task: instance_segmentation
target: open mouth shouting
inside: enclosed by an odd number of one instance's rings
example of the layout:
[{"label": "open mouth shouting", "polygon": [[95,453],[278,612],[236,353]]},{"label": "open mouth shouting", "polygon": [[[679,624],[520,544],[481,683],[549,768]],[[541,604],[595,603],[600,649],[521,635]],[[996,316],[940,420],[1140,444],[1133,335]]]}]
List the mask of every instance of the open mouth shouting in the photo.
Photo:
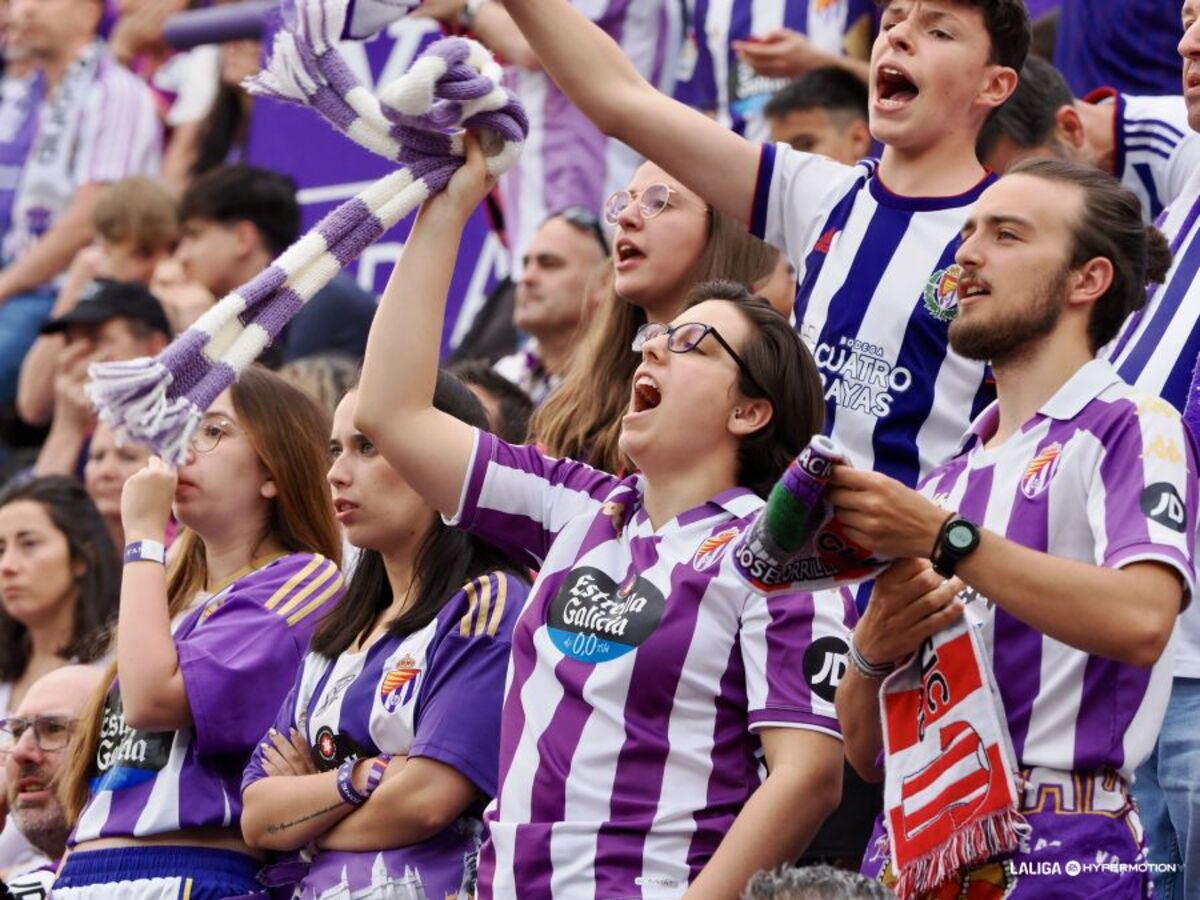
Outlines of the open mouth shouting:
[{"label": "open mouth shouting", "polygon": [[662,398],[661,389],[656,380],[649,373],[639,372],[635,374],[628,417],[635,417],[649,412],[658,407]]},{"label": "open mouth shouting", "polygon": [[919,94],[919,89],[911,77],[903,69],[891,64],[882,64],[877,69],[875,82],[876,92],[876,104],[878,108],[888,111],[900,109],[911,103]]}]

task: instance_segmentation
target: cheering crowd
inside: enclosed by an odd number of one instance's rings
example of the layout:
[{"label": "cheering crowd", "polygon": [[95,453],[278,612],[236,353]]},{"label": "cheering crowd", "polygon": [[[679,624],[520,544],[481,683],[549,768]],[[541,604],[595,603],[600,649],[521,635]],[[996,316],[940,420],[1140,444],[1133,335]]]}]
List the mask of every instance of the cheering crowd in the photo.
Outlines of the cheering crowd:
[{"label": "cheering crowd", "polygon": [[[1200,0],[776,0],[404,0],[296,0],[277,40],[170,49],[162,30],[183,0],[6,0],[0,105],[0,898],[423,900],[427,898],[978,898],[1200,898],[1200,612],[1193,604],[1200,505]],[[504,64],[502,84],[449,105],[482,110],[452,142],[400,91],[379,94],[396,142],[452,147],[463,162],[424,199],[380,297],[355,282],[326,222],[304,239],[295,183],[245,159],[256,103],[240,83],[289,49],[294,83],[343,132],[362,135],[374,122],[319,27],[359,40],[409,15],[479,41]],[[445,359],[442,335],[469,220],[483,204],[503,234],[513,265]],[[171,414],[142,406],[143,442],[130,440],[102,385],[137,379],[152,356],[175,402],[214,381],[175,457]],[[480,58],[451,41],[413,68],[462,75]],[[297,250],[325,240],[320,287]],[[384,214],[363,201],[352,231],[366,233]],[[254,300],[268,282],[275,304],[269,331]],[[495,162],[521,138],[524,151],[502,177]]]}]

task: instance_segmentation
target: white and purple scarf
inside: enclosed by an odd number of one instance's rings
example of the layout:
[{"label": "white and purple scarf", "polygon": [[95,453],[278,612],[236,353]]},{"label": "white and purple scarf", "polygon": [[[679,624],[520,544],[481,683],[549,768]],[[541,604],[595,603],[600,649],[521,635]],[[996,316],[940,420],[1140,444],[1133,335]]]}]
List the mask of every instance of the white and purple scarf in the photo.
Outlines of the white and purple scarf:
[{"label": "white and purple scarf", "polygon": [[266,69],[245,84],[252,93],[312,107],[353,141],[401,165],[328,214],[261,273],[223,298],[156,357],[93,365],[88,392],[102,419],[131,439],[149,445],[170,464],[182,463],[189,441],[205,410],[266,348],[307,301],[366,248],[427,199],[443,189],[464,160],[463,129],[480,130],[490,175],[500,175],[516,162],[529,126],[520,102],[502,86],[502,69],[480,44],[459,37],[433,43],[403,76],[382,88],[376,97],[355,78],[336,47],[351,4],[348,0],[285,0],[285,27],[276,35]]}]

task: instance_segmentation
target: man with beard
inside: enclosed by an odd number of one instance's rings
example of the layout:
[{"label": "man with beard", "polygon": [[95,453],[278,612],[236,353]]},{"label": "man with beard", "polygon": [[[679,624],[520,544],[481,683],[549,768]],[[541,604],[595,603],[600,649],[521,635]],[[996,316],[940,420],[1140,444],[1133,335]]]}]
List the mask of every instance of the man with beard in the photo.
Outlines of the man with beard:
[{"label": "man with beard", "polygon": [[[892,737],[884,777],[904,795],[912,774],[903,753],[892,756],[904,715],[879,717],[881,678],[920,649],[922,674],[938,664],[936,639],[962,616],[979,649],[975,685],[995,680],[1001,713],[993,717],[998,740],[1006,729],[1019,773],[1016,810],[1032,827],[1025,852],[996,856],[951,877],[965,895],[975,881],[990,882],[1003,897],[1150,896],[1140,826],[1129,792],[1130,775],[1150,755],[1171,692],[1172,654],[1166,650],[1178,612],[1192,594],[1197,500],[1196,451],[1177,411],[1155,395],[1138,393],[1095,353],[1146,300],[1145,284],[1164,277],[1170,257],[1163,235],[1143,224],[1138,199],[1109,176],[1070,162],[1026,160],[984,193],[968,220],[958,254],[960,311],[948,334],[956,353],[991,363],[999,399],[979,416],[950,460],[934,469],[915,491],[880,473],[838,467],[830,496],[848,537],[879,555],[899,559],[879,584],[851,639],[851,667],[836,693],[848,760],[865,776],[879,779],[884,724]],[[894,884],[886,855],[869,851],[864,870]],[[942,744],[938,765],[949,762],[950,748]],[[1099,860],[1120,865],[1079,868]]]},{"label": "man with beard", "polygon": [[48,861],[31,869],[8,875],[6,886],[12,897],[24,900],[39,900],[47,896],[59,860],[63,854],[70,827],[56,793],[56,783],[59,771],[67,756],[67,749],[80,707],[100,681],[100,669],[81,665],[69,665],[46,674],[30,687],[15,714],[0,721],[0,757],[4,765],[4,791],[8,811],[22,834]]}]

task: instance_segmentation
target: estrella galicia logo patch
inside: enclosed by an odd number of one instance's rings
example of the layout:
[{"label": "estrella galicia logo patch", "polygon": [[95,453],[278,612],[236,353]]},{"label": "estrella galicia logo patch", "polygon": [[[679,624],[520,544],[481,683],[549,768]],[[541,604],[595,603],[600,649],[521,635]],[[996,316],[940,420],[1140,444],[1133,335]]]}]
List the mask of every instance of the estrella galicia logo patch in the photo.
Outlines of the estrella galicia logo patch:
[{"label": "estrella galicia logo patch", "polygon": [[126,722],[123,715],[123,703],[118,686],[114,685],[107,697],[102,717],[95,761],[98,774],[91,782],[92,792],[129,788],[152,779],[167,765],[176,732],[151,732],[132,729]]},{"label": "estrella galicia logo patch", "polygon": [[578,661],[596,663],[617,659],[642,644],[658,627],[665,609],[665,597],[653,584],[638,575],[628,587],[620,589],[608,575],[595,567],[579,567],[569,573],[550,605],[547,626],[552,642],[567,656]]},{"label": "estrella galicia logo patch", "polygon": [[847,671],[849,646],[843,639],[835,636],[827,636],[816,640],[810,644],[803,657],[803,668],[805,679],[813,693],[827,702],[833,703],[837,687]]},{"label": "estrella galicia logo patch", "polygon": [[693,567],[700,572],[708,570],[722,558],[729,545],[739,533],[738,528],[730,528],[703,540],[692,561]]},{"label": "estrella galicia logo patch", "polygon": [[949,322],[954,319],[958,311],[958,286],[962,271],[960,266],[954,264],[933,274],[927,283],[924,293],[924,304],[927,312],[936,319],[943,322]]},{"label": "estrella galicia logo patch", "polygon": [[380,699],[387,713],[393,713],[400,705],[409,703],[414,695],[418,677],[421,672],[412,656],[407,654],[391,669],[385,673],[380,685]]},{"label": "estrella galicia logo patch", "polygon": [[1031,500],[1035,499],[1047,490],[1057,470],[1060,456],[1063,448],[1061,442],[1054,442],[1043,449],[1030,463],[1023,475],[1021,482],[1021,491],[1026,498]]},{"label": "estrella galicia logo patch", "polygon": [[1141,506],[1144,513],[1150,520],[1171,530],[1181,533],[1186,532],[1186,514],[1184,504],[1176,488],[1171,483],[1159,482],[1146,487],[1141,496]]}]

